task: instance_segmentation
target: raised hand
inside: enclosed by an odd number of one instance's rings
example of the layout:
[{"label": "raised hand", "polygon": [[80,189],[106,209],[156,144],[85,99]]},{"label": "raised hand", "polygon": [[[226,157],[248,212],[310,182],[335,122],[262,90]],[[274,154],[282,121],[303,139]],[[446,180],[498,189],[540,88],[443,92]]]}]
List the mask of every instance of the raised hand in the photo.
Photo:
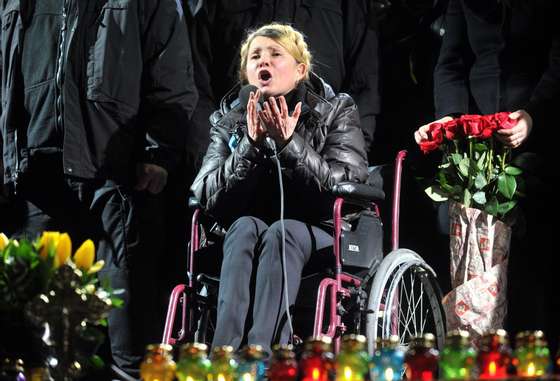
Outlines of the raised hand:
[{"label": "raised hand", "polygon": [[251,92],[249,98],[247,106],[247,125],[249,137],[256,143],[261,143],[266,135],[266,129],[262,124],[257,111],[257,103],[262,95],[259,89],[255,92]]},{"label": "raised hand", "polygon": [[288,106],[284,96],[277,97],[279,98],[270,97],[264,105],[264,110],[260,113],[261,119],[270,137],[276,141],[281,146],[285,145],[289,140],[293,134],[297,125],[301,112],[302,102],[297,103],[292,114],[289,114]]}]

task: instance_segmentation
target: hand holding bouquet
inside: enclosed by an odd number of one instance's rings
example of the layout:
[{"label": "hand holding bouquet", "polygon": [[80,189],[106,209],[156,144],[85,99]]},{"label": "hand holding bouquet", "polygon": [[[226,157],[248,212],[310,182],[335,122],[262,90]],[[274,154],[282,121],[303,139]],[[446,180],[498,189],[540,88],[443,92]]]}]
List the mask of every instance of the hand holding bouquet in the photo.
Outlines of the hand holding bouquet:
[{"label": "hand holding bouquet", "polygon": [[425,192],[435,201],[454,200],[461,203],[466,207],[471,207],[483,210],[489,214],[503,219],[517,206],[517,198],[522,195],[521,170],[511,164],[511,147],[517,146],[526,138],[529,130],[523,126],[518,126],[518,119],[514,119],[509,112],[486,115],[464,115],[458,118],[447,117],[423,127],[416,132],[415,136],[421,150],[426,154],[439,149],[444,153],[442,163],[438,168],[434,183]]}]

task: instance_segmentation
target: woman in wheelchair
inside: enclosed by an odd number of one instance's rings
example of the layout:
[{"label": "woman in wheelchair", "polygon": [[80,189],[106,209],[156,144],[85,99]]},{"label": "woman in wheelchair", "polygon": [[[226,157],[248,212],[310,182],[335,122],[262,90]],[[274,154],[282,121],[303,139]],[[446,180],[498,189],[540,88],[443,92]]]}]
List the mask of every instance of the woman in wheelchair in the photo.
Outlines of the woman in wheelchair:
[{"label": "woman in wheelchair", "polygon": [[[213,345],[231,345],[238,349],[246,335],[248,344],[260,344],[269,354],[272,343],[288,341],[290,332],[286,319],[285,289],[291,306],[297,297],[303,267],[313,255],[333,245],[333,238],[320,224],[332,217],[333,196],[329,193],[332,187],[342,181],[364,182],[367,177],[367,163],[365,142],[360,128],[357,107],[349,94],[334,94],[332,88],[311,72],[311,55],[302,34],[287,25],[270,24],[250,33],[242,46],[240,56],[240,84],[225,96],[220,107],[211,117],[211,140],[201,168],[192,186],[192,190],[206,212],[228,230],[224,239],[217,312],[217,324],[214,332]],[[284,239],[281,220],[281,183],[283,184]],[[278,177],[276,158],[281,166],[281,182]],[[284,270],[287,280],[284,285]],[[283,241],[285,256],[283,260]]]}]

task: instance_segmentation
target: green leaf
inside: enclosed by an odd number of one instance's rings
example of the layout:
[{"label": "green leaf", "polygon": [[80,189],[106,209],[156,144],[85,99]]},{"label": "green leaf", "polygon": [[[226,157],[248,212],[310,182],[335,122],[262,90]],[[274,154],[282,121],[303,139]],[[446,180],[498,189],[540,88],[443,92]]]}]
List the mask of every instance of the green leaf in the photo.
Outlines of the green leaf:
[{"label": "green leaf", "polygon": [[487,200],[486,201],[486,196],[485,192],[481,191],[479,191],[473,194],[472,198],[477,204],[481,205],[485,205]]},{"label": "green leaf", "polygon": [[440,185],[441,186],[443,187],[447,185],[448,183],[447,176],[446,178],[446,173],[443,171],[439,171],[437,175],[437,180]]},{"label": "green leaf", "polygon": [[475,144],[474,145],[474,150],[477,152],[483,152],[487,151],[487,147],[486,144],[482,143],[477,143]]},{"label": "green leaf", "polygon": [[517,176],[523,173],[523,171],[519,168],[512,166],[507,166],[505,169],[505,173],[512,176]]},{"label": "green leaf", "polygon": [[477,167],[480,171],[484,170],[485,166],[485,164],[487,153],[485,152],[484,151],[478,160],[477,163]]},{"label": "green leaf", "polygon": [[444,163],[438,166],[438,168],[443,169],[449,168],[451,165],[451,163],[447,162],[445,163]]},{"label": "green leaf", "polygon": [[442,190],[439,186],[431,186],[427,188],[426,187],[425,192],[432,200],[436,202],[440,202],[447,201],[448,197],[447,193]]},{"label": "green leaf", "polygon": [[458,165],[463,160],[463,156],[462,155],[457,153],[453,153],[452,155],[451,153],[451,157],[453,164]]},{"label": "green leaf", "polygon": [[117,308],[120,308],[124,305],[124,301],[122,299],[115,297],[113,297],[109,300],[111,300],[113,306]]},{"label": "green leaf", "polygon": [[453,194],[455,189],[454,188],[454,187],[448,184],[442,184],[440,183],[441,190],[442,190],[444,194]]},{"label": "green leaf", "polygon": [[469,207],[471,206],[471,202],[472,196],[469,190],[467,189],[464,190],[463,198],[463,202],[464,206],[468,208]]},{"label": "green leaf", "polygon": [[514,201],[509,201],[504,203],[500,203],[497,208],[498,213],[502,215],[504,215],[506,214],[512,209],[516,206],[517,202],[516,200],[512,200]]},{"label": "green leaf", "polygon": [[103,369],[105,365],[105,363],[102,358],[97,355],[92,355],[88,360],[89,365],[94,369]]},{"label": "green leaf", "polygon": [[517,187],[517,183],[515,177],[503,173],[498,176],[498,189],[501,194],[510,201],[515,193]]},{"label": "green leaf", "polygon": [[469,175],[469,168],[470,160],[467,158],[463,158],[458,165],[459,166],[459,170],[462,175],[466,177]]},{"label": "green leaf", "polygon": [[478,173],[475,179],[475,183],[474,184],[477,190],[479,190],[483,188],[487,185],[487,181],[485,177],[482,173]]},{"label": "green leaf", "polygon": [[494,216],[498,216],[498,202],[496,198],[497,197],[492,197],[486,204],[484,210],[489,214]]}]

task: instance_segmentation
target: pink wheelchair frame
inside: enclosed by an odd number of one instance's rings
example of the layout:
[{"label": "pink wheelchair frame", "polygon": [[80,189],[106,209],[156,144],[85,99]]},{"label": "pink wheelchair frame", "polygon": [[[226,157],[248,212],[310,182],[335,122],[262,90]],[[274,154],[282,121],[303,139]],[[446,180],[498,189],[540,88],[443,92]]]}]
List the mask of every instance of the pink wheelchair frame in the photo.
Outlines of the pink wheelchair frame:
[{"label": "pink wheelchair frame", "polygon": [[[341,210],[345,201],[344,197],[337,197],[333,207],[334,235],[333,251],[335,258],[335,271],[334,278],[324,278],[320,283],[317,297],[313,332],[313,336],[325,335],[333,338],[335,352],[339,350],[340,340],[346,329],[338,310],[342,300],[350,295],[349,286],[359,287],[362,279],[342,272],[341,253],[340,247],[342,227],[342,219]],[[184,339],[188,326],[192,326],[192,310],[187,313],[188,296],[197,291],[193,276],[189,276],[188,283],[175,286],[170,297],[163,336],[162,343],[172,345]],[[391,247],[393,251],[399,248],[399,226],[402,165],[407,153],[406,151],[399,151],[396,157],[395,162],[393,187]],[[192,219],[190,247],[188,265],[188,273],[192,275],[195,269],[194,256],[199,249],[199,234],[200,228],[199,221],[200,209],[195,209]],[[181,329],[177,338],[172,337],[177,308],[180,301],[182,302],[182,310]],[[327,292],[330,301],[329,316],[329,325],[325,333],[323,322]],[[379,216],[378,206],[372,202],[373,211]]]}]

